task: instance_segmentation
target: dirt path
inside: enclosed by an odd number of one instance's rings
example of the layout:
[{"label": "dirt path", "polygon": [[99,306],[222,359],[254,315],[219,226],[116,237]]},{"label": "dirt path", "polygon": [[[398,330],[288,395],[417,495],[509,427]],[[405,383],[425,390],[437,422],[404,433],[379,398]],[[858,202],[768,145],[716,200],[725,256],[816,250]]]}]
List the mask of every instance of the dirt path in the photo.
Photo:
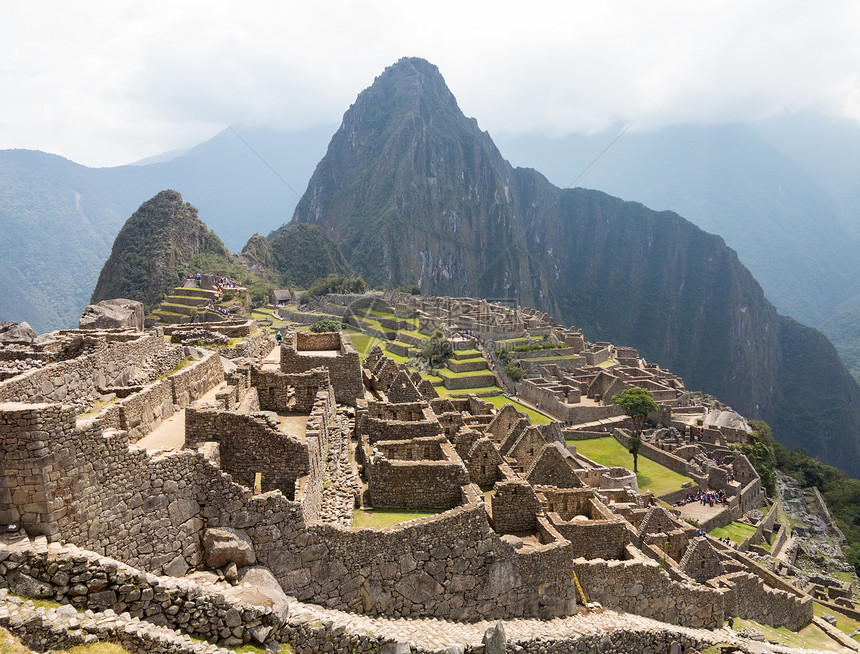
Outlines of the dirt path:
[{"label": "dirt path", "polygon": [[[180,449],[184,446],[185,436],[184,432],[185,424],[185,409],[182,409],[163,422],[160,426],[135,444],[144,447],[149,451],[155,451],[169,449]],[[215,394],[226,388],[227,382],[223,382],[209,391],[199,400],[206,401],[215,401]]]}]

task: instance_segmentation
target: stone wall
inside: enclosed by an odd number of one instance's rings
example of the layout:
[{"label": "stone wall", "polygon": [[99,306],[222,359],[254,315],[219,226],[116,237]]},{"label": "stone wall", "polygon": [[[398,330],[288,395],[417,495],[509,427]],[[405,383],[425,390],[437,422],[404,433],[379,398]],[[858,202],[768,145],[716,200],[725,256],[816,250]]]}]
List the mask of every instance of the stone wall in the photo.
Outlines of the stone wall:
[{"label": "stone wall", "polygon": [[275,337],[264,330],[260,329],[244,338],[232,348],[218,348],[216,351],[222,356],[229,359],[240,358],[252,358],[263,359],[267,355],[276,347],[277,343]]},{"label": "stone wall", "polygon": [[737,572],[712,579],[711,583],[719,588],[725,588],[724,598],[725,614],[732,615],[777,627],[784,626],[792,631],[796,631],[809,624],[813,618],[813,599],[809,596],[799,597],[781,590],[775,590],[766,586],[760,578],[744,572]]},{"label": "stone wall", "polygon": [[366,435],[371,443],[384,440],[402,440],[432,437],[443,433],[442,427],[438,420],[428,421],[398,421],[374,418],[364,413],[359,420],[357,432],[360,437]]},{"label": "stone wall", "polygon": [[[182,357],[182,346],[166,344],[160,332],[137,335],[133,340],[126,340],[125,335],[119,334],[113,339],[110,334],[103,335],[93,352],[72,359],[29,371],[18,376],[0,382],[0,402],[73,402],[97,394],[99,389],[111,385],[122,385],[124,377],[130,377],[147,362],[160,363],[160,367],[154,373],[161,374],[172,369]],[[171,353],[161,364],[158,356]]]},{"label": "stone wall", "polygon": [[607,608],[632,613],[683,626],[711,629],[722,627],[725,614],[722,593],[715,589],[673,581],[657,562],[646,558],[639,557],[630,560],[618,561],[588,560],[580,558],[574,560],[574,567],[579,580],[588,601],[597,601]]},{"label": "stone wall", "polygon": [[180,409],[201,397],[212,388],[224,380],[224,370],[217,352],[206,354],[201,360],[192,362],[190,366],[175,373],[168,378],[172,386],[173,403],[176,409]]},{"label": "stone wall", "polygon": [[463,499],[461,487],[469,483],[468,471],[454,449],[442,436],[430,438],[401,441],[381,441],[372,446],[365,437],[363,444],[366,476],[371,503],[374,507],[447,510],[459,505]]},{"label": "stone wall", "polygon": [[[256,474],[261,472],[263,493],[278,488],[288,499],[294,499],[297,478],[310,474],[312,456],[320,457],[320,449],[317,443],[273,429],[260,418],[233,412],[198,409],[191,406],[186,409],[185,420],[185,447],[195,449],[200,444],[210,441],[219,443],[221,467],[239,483],[253,490]],[[320,477],[318,483],[323,483]]]},{"label": "stone wall", "polygon": [[467,485],[461,506],[436,516],[379,530],[339,528],[328,524],[305,525],[299,521],[301,509],[278,494],[244,497],[216,479],[206,487],[208,526],[228,526],[244,529],[254,542],[258,562],[272,569],[287,594],[328,607],[362,613],[407,616],[431,615],[456,620],[492,619],[519,616],[551,617],[576,613],[569,546],[564,542],[548,543],[526,556],[519,554],[490,529],[481,496]]},{"label": "stone wall", "polygon": [[41,548],[33,544],[9,546],[0,543],[0,588],[8,588],[13,592],[71,605],[78,609],[111,610],[118,614],[128,612],[132,618],[145,618],[186,632],[196,637],[232,645],[240,645],[249,641],[261,643],[276,641],[286,629],[285,620],[271,609],[246,604],[219,593],[175,580],[146,573],[115,560],[73,547],[52,546]]},{"label": "stone wall", "polygon": [[494,494],[490,496],[491,519],[493,527],[498,534],[509,534],[534,531],[537,524],[537,517],[541,510],[540,503],[533,487],[522,479],[508,479],[496,483],[494,487]]},{"label": "stone wall", "polygon": [[[364,398],[364,386],[362,377],[360,357],[351,342],[346,332],[334,332],[315,334],[308,332],[298,332],[291,330],[287,334],[281,347],[281,371],[287,373],[299,373],[321,367],[327,368],[337,402],[354,406],[357,398]],[[301,353],[336,349],[337,356],[327,356]]]},{"label": "stone wall", "polygon": [[63,540],[153,571],[160,571],[164,565],[176,570],[199,564],[202,558],[198,532],[202,525],[199,506],[193,492],[197,477],[195,452],[179,452],[150,457],[144,450],[130,447],[125,431],[103,431],[97,419],[78,429],[73,409],[56,405],[8,405],[0,405],[0,450],[4,492],[0,498],[0,511],[7,521],[21,524],[31,536],[42,534],[52,541]]},{"label": "stone wall", "polygon": [[[207,322],[203,327],[207,330],[219,333],[231,338],[239,338],[248,336],[258,330],[258,325],[256,320],[249,320],[245,321],[231,321]],[[186,324],[168,325],[163,325],[163,334],[172,336],[174,333],[188,330],[194,326],[202,326],[185,323]]]},{"label": "stone wall", "polygon": [[319,390],[326,390],[331,397],[335,393],[331,387],[327,369],[319,368],[300,373],[291,374],[274,371],[265,371],[255,368],[251,368],[250,375],[250,383],[257,391],[261,409],[273,411],[294,411],[302,413],[309,413],[313,408]]}]

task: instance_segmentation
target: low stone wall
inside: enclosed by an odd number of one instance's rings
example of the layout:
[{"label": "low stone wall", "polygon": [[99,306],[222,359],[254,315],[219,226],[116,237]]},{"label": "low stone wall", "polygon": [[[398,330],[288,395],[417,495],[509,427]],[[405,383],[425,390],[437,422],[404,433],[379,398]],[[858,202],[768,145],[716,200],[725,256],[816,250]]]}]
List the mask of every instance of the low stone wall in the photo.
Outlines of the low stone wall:
[{"label": "low stone wall", "polygon": [[168,379],[157,381],[146,386],[140,391],[120,401],[120,428],[126,430],[129,442],[134,443],[158,427],[162,421],[173,415],[174,411],[172,382]]},{"label": "low stone wall", "polygon": [[[209,322],[205,323],[205,329],[219,333],[231,338],[238,338],[250,335],[258,330],[258,325],[256,320],[249,320],[245,321],[231,321]],[[164,325],[163,330],[165,335],[172,335],[178,331],[186,331],[191,328],[198,325],[192,325],[187,323],[179,325]]]},{"label": "low stone wall", "polygon": [[776,590],[766,587],[761,579],[751,574],[740,572],[714,578],[710,583],[719,588],[725,588],[724,599],[725,611],[727,615],[732,615],[777,627],[783,626],[792,631],[796,631],[809,624],[813,618],[813,598],[808,596],[801,598],[781,590]]},{"label": "low stone wall", "polygon": [[[461,361],[453,360],[449,360],[447,364],[449,369],[454,372],[470,372],[482,370],[486,370],[488,367],[486,361],[482,357],[478,360],[467,360]],[[390,347],[386,349],[391,349]]]},{"label": "low stone wall", "polygon": [[632,542],[630,532],[624,521],[618,518],[611,520],[565,521],[556,513],[550,513],[549,518],[556,530],[572,544],[572,555],[576,558],[589,559],[618,560],[623,559],[626,546]]},{"label": "low stone wall", "polygon": [[172,386],[173,402],[176,409],[180,409],[203,396],[207,392],[224,380],[224,370],[217,352],[206,354],[202,359],[192,362],[190,366],[177,372],[169,377]]},{"label": "low stone wall", "polygon": [[387,440],[399,440],[430,437],[442,434],[442,426],[437,420],[431,421],[402,421],[373,418],[364,413],[360,418],[357,430],[359,437],[367,435],[371,443]]},{"label": "low stone wall", "polygon": [[776,537],[771,544],[771,555],[776,558],[781,553],[782,549],[789,539],[788,528],[784,526],[778,532]]},{"label": "low stone wall", "polygon": [[275,337],[264,330],[258,329],[257,331],[247,336],[241,341],[231,348],[218,348],[216,351],[222,356],[229,359],[240,358],[254,358],[261,359],[268,355],[277,344]]},{"label": "low stone wall", "polygon": [[653,560],[642,557],[635,560],[612,561],[576,559],[573,566],[588,601],[597,601],[607,608],[636,614],[675,624],[691,627],[713,629],[721,627],[725,618],[722,593],[715,589],[676,582]]},{"label": "low stone wall", "polygon": [[177,354],[173,359],[166,359],[162,369],[155,370],[159,375],[172,369],[181,357],[181,346],[166,344],[160,333],[135,334],[132,340],[106,338],[97,344],[95,351],[76,358],[29,371],[0,383],[0,402],[44,402],[71,403],[97,394],[99,389],[112,384],[125,373],[135,371],[146,362],[152,361],[158,364],[158,356],[171,351]]},{"label": "low stone wall", "polygon": [[575,441],[584,440],[591,440],[593,439],[610,437],[611,433],[605,432],[579,431],[571,429],[563,429],[562,433],[566,441],[571,440]]},{"label": "low stone wall", "polygon": [[69,604],[79,609],[102,611],[109,609],[118,614],[126,611],[134,618],[144,618],[179,629],[199,638],[205,638],[231,645],[240,645],[249,641],[263,643],[277,640],[284,630],[285,621],[270,609],[246,604],[191,584],[142,572],[115,560],[75,548],[55,546],[39,547],[31,544],[11,546],[0,544],[0,587],[6,587],[14,593]]},{"label": "low stone wall", "polygon": [[[331,384],[334,389],[337,402],[354,406],[357,398],[364,397],[364,388],[360,358],[346,332],[334,332],[317,334],[289,331],[280,349],[281,363],[281,371],[285,373],[299,373],[321,367],[328,369]],[[334,350],[338,351],[337,356],[327,356],[302,353],[318,350]]]},{"label": "low stone wall", "polygon": [[439,370],[439,376],[443,378],[443,383],[446,388],[450,390],[459,390],[471,388],[486,387],[493,386],[497,383],[495,375],[489,371],[485,374],[471,375],[462,377],[458,377],[446,374],[445,370]]},{"label": "low stone wall", "polygon": [[[571,356],[578,354],[574,348],[555,348],[553,349],[539,349],[524,351],[519,351],[511,350],[510,354],[512,358],[519,359],[544,358],[555,358]],[[584,361],[579,357],[580,367]]]},{"label": "low stone wall", "polygon": [[462,464],[448,461],[398,461],[371,457],[365,468],[368,479],[368,488],[372,506],[381,508],[426,509],[447,510],[459,505],[461,501],[461,486],[469,483],[468,473]]}]

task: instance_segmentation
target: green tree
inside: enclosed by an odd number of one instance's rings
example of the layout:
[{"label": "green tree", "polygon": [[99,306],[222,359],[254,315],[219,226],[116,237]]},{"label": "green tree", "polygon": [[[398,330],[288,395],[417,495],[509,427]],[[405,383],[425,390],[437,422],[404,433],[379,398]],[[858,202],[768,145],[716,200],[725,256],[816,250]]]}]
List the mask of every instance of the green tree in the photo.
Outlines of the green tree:
[{"label": "green tree", "polygon": [[628,438],[628,451],[633,455],[634,463],[634,472],[638,472],[638,456],[641,443],[641,435],[645,425],[645,421],[649,413],[660,410],[649,390],[637,387],[633,387],[613,396],[612,402],[621,407],[625,414],[631,418],[634,434]]},{"label": "green tree", "polygon": [[451,356],[453,351],[453,344],[445,335],[441,326],[434,329],[434,330],[423,349],[421,351],[420,356],[425,359],[430,367],[434,367],[443,366]]},{"label": "green tree", "polygon": [[776,491],[776,471],[777,465],[773,439],[769,425],[763,421],[756,421],[752,423],[753,433],[748,436],[747,441],[738,448],[747,458],[760,477],[762,485],[770,496],[774,498]]}]

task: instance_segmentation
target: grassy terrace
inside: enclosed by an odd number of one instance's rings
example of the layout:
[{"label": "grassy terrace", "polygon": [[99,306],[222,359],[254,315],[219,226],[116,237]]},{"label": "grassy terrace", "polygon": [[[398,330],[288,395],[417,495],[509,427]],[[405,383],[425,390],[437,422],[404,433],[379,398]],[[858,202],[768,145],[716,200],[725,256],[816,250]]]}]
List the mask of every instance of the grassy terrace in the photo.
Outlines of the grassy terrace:
[{"label": "grassy terrace", "polygon": [[490,375],[492,373],[488,368],[486,369],[474,371],[456,372],[447,369],[437,369],[441,377],[464,378]]},{"label": "grassy terrace", "polygon": [[397,509],[374,508],[374,509],[367,511],[360,509],[355,509],[353,515],[353,527],[360,528],[364,528],[381,529],[393,525],[417,519],[435,515],[439,512],[419,512]]},{"label": "grassy terrace", "polygon": [[735,521],[721,527],[710,530],[709,535],[719,539],[728,538],[733,542],[739,544],[755,533],[756,529],[751,525]]},{"label": "grassy terrace", "polygon": [[[679,474],[641,455],[638,458],[638,468],[637,479],[641,493],[649,489],[658,496],[680,489],[684,483],[694,481],[690,478]],[[619,466],[632,469],[633,465],[633,457],[621,444],[612,437],[605,437],[596,439],[568,442],[576,447],[577,451],[586,457],[600,464],[611,467]]]},{"label": "grassy terrace", "polygon": [[[396,314],[384,312],[374,309],[365,309],[363,315],[369,314],[377,317],[401,321],[406,323],[412,326],[412,328],[417,330],[418,326],[418,318],[400,318],[395,315]],[[360,317],[360,314],[355,314]]]},{"label": "grassy terrace", "polygon": [[[814,602],[814,616],[821,617],[825,614],[829,614],[836,618],[836,628],[844,633],[849,634],[860,626],[860,622],[843,614],[824,606],[818,602]],[[855,640],[860,640],[860,637],[855,637]]]},{"label": "grassy terrace", "polygon": [[[445,381],[441,376],[423,374],[422,376],[434,384],[439,395],[445,397],[460,397],[473,393],[477,395],[489,395],[481,398],[491,403],[498,409],[508,403],[513,405],[517,410],[528,414],[533,424],[548,424],[553,420],[544,414],[511,399],[504,395],[502,390],[499,386],[479,387],[454,390],[449,390],[440,385]],[[371,335],[350,328],[346,329],[363,362],[376,343],[384,349],[386,341]],[[445,375],[455,377],[464,377],[487,374],[487,370],[468,373],[454,373],[449,370],[443,370]],[[407,363],[409,359],[385,350],[386,355],[393,359],[397,363]],[[481,355],[477,350],[462,351],[469,354]]]}]

